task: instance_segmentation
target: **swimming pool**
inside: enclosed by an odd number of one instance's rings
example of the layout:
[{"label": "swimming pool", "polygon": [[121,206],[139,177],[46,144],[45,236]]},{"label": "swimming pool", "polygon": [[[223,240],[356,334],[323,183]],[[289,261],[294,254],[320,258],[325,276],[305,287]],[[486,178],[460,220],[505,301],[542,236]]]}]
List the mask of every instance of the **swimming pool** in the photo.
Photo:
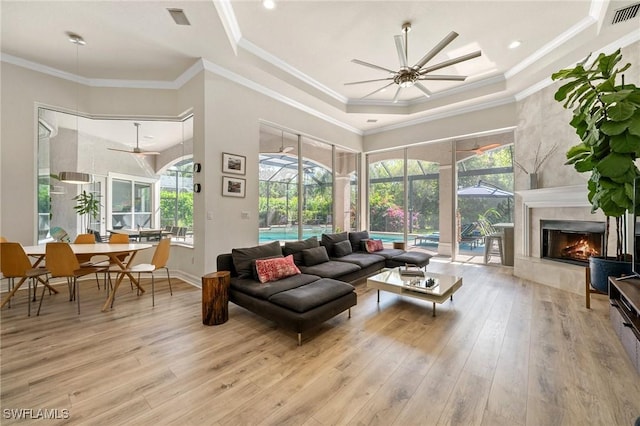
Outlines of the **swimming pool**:
[{"label": "swimming pool", "polygon": [[[259,234],[259,242],[262,243],[279,240],[280,241],[287,241],[298,240],[298,232],[297,228],[286,228],[282,228],[260,229]],[[370,232],[369,234],[370,238],[382,240],[385,243],[391,243],[395,241],[403,241],[403,233],[386,233]],[[331,233],[333,232],[331,228],[304,228],[302,239],[306,239],[315,235],[320,239],[323,233]],[[410,241],[415,237],[409,236]]]}]

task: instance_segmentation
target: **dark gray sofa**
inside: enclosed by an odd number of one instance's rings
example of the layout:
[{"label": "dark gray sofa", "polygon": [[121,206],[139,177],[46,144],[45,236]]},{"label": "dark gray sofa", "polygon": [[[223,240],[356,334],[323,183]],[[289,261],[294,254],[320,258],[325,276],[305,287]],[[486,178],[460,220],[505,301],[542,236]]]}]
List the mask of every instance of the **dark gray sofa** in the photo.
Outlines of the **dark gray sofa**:
[{"label": "dark gray sofa", "polygon": [[[407,252],[395,249],[385,249],[372,253],[364,252],[362,242],[368,239],[368,232],[323,234],[321,242],[314,237],[302,241],[286,242],[282,247],[278,241],[260,246],[232,250],[232,253],[220,254],[217,258],[217,271],[230,270],[231,280],[229,295],[230,301],[297,333],[299,346],[302,339],[302,333],[346,310],[357,304],[355,289],[350,283],[371,275],[384,268],[413,263],[423,267],[427,265],[431,256],[422,252]],[[254,260],[292,255],[295,263],[301,273],[271,282],[260,283],[256,276]],[[402,259],[413,260],[408,262]]]}]

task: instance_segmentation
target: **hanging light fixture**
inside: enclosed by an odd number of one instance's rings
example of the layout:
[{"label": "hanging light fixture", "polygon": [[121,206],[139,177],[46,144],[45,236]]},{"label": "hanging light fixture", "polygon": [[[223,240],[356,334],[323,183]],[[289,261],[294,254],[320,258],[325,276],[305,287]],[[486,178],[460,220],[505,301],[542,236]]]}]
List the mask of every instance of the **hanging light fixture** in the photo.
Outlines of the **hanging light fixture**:
[{"label": "hanging light fixture", "polygon": [[[78,184],[80,185],[92,182],[92,178],[91,174],[74,171],[63,171],[58,173],[59,180],[66,183],[73,184]],[[80,35],[74,33],[68,32],[67,35],[70,42],[76,45],[76,77],[79,72],[79,47],[87,44]],[[78,114],[79,83],[77,83],[76,92],[76,104],[75,108],[76,126],[76,138],[77,146],[79,146],[79,124]]]}]

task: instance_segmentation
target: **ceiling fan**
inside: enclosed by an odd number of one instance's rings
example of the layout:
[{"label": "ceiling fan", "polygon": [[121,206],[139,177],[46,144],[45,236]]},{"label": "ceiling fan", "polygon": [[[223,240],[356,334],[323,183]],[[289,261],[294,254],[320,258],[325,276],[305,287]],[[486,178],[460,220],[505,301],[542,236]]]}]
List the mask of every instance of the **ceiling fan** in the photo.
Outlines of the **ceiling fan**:
[{"label": "ceiling fan", "polygon": [[431,72],[462,62],[481,56],[480,50],[464,55],[427,67],[424,66],[439,53],[459,35],[453,30],[433,48],[428,52],[411,68],[408,64],[408,33],[411,29],[411,24],[407,22],[402,25],[402,31],[404,34],[404,40],[402,35],[398,35],[394,36],[397,51],[400,64],[400,69],[396,71],[380,66],[356,59],[352,59],[353,63],[384,71],[393,75],[386,78],[345,83],[345,85],[351,85],[382,81],[391,81],[390,83],[368,94],[360,99],[364,99],[381,91],[394,84],[398,86],[392,102],[396,103],[402,89],[409,88],[414,86],[423,92],[424,96],[428,97],[433,93],[420,82],[429,80],[450,81],[463,81],[468,77],[456,75],[442,75],[430,74]]},{"label": "ceiling fan", "polygon": [[265,154],[285,154],[290,152],[294,150],[294,146],[285,146],[284,143],[284,131],[282,131],[281,142],[281,146],[277,151],[273,152],[265,152]]},{"label": "ceiling fan", "polygon": [[108,148],[109,150],[129,153],[136,154],[141,156],[148,155],[159,155],[161,152],[153,151],[144,151],[139,148],[139,131],[140,123],[133,123],[136,128],[136,145],[134,149],[128,150],[116,148]]},{"label": "ceiling fan", "polygon": [[458,152],[473,152],[476,154],[481,155],[485,152],[491,150],[500,146],[500,144],[498,143],[494,143],[481,146],[480,146],[476,143],[473,148],[469,149],[460,149],[455,151]]}]

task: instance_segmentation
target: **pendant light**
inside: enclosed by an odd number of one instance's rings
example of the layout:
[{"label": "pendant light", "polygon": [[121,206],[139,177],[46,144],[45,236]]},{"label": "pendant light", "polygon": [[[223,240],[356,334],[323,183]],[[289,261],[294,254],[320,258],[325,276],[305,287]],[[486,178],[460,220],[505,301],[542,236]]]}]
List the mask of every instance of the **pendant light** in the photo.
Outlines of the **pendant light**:
[{"label": "pendant light", "polygon": [[[76,171],[61,171],[58,175],[60,181],[71,184],[78,184],[80,185],[92,182],[92,178],[90,174]],[[79,47],[85,45],[86,43],[82,37],[74,33],[68,32],[67,35],[70,42],[76,45],[76,77],[78,76],[79,70]],[[79,120],[78,116],[79,90],[79,81],[76,87],[76,109],[75,113],[76,121],[76,143],[79,148]]]}]

